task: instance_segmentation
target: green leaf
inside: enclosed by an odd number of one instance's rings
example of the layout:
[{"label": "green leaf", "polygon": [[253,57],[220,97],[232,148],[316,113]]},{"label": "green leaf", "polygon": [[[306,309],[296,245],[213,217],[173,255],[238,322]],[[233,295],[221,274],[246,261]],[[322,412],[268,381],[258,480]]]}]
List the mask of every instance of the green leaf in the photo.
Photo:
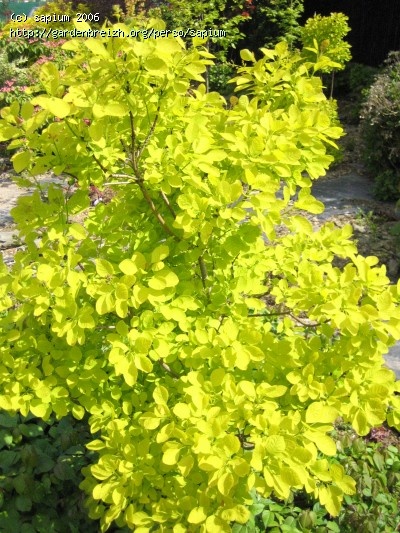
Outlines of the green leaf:
[{"label": "green leaf", "polygon": [[31,101],[33,105],[37,105],[48,111],[56,117],[60,118],[64,118],[71,113],[71,107],[69,103],[60,98],[52,97],[38,96]]},{"label": "green leaf", "polygon": [[128,115],[128,110],[124,104],[116,103],[110,103],[104,105],[94,104],[93,109],[93,115],[97,118],[101,118],[105,116],[120,117],[124,117]]},{"label": "green leaf", "polygon": [[188,518],[188,522],[192,524],[199,524],[205,521],[207,517],[207,513],[205,508],[203,507],[194,507],[190,512]]},{"label": "green leaf", "polygon": [[95,261],[96,267],[96,271],[99,276],[103,278],[114,275],[114,268],[112,264],[108,261],[104,259],[98,259]]},{"label": "green leaf", "polygon": [[80,240],[84,240],[87,236],[87,230],[81,225],[77,223],[73,223],[69,226],[68,230],[68,234],[72,236],[75,239],[79,241]]},{"label": "green leaf", "polygon": [[247,49],[243,49],[241,50],[240,51],[240,56],[242,60],[246,61],[250,61],[254,63],[256,61],[253,52],[251,52]]},{"label": "green leaf", "polygon": [[30,497],[24,495],[20,495],[16,497],[15,502],[16,509],[21,512],[28,512],[31,510],[32,506],[32,501]]},{"label": "green leaf", "polygon": [[29,165],[31,159],[31,155],[29,151],[23,151],[25,152],[20,152],[16,154],[12,157],[13,166],[15,171],[19,173],[26,169]]}]

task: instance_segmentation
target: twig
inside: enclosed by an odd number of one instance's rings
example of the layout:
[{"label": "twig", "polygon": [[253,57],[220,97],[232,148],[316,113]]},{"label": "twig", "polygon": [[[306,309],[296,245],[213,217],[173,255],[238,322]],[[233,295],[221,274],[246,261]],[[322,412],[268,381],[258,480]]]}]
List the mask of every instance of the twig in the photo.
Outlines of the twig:
[{"label": "twig", "polygon": [[148,144],[152,135],[154,132],[156,125],[158,121],[160,108],[161,104],[161,97],[162,95],[160,93],[160,98],[154,119],[151,127],[144,141],[138,150],[137,156],[140,157]]},{"label": "twig", "polygon": [[134,124],[133,115],[131,111],[129,111],[130,124],[131,130],[131,160],[132,164],[134,164],[136,157],[135,146],[136,148],[136,136]]},{"label": "twig", "polygon": [[168,209],[174,218],[176,217],[176,214],[168,199],[168,198],[162,190],[160,191],[161,195],[161,196]]},{"label": "twig", "polygon": [[95,161],[103,172],[105,173],[109,172],[107,170],[97,157],[92,151],[92,156]]},{"label": "twig", "polygon": [[201,255],[198,259],[199,266],[200,268],[202,284],[204,289],[206,289],[206,280],[208,276],[207,271],[207,269],[204,260],[202,256]]},{"label": "twig", "polygon": [[162,368],[168,373],[176,380],[180,379],[179,378],[179,375],[174,372],[170,367],[169,365],[165,363],[162,359],[159,359],[158,361]]},{"label": "twig", "polygon": [[306,327],[316,327],[322,324],[318,322],[310,323],[308,323],[303,321],[299,318],[295,316],[289,311],[281,311],[283,312],[263,313],[257,313],[249,315],[248,314],[248,318],[259,317],[264,317],[266,318],[274,316],[284,316],[284,315],[288,316],[301,324]]},{"label": "twig", "polygon": [[136,180],[144,197],[150,208],[160,224],[167,233],[172,236],[177,240],[179,240],[178,236],[171,230],[160,213],[158,211],[153,201],[149,195],[147,190],[144,185],[143,180]]}]

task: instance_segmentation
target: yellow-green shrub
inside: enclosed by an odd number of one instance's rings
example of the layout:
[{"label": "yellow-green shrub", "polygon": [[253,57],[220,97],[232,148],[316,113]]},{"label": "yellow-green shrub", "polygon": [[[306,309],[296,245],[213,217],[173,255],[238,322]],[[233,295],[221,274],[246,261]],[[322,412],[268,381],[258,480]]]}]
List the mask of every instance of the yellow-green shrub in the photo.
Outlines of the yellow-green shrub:
[{"label": "yellow-green shrub", "polygon": [[[22,199],[12,212],[27,248],[16,255],[14,267],[1,266],[0,321],[0,408],[41,417],[90,414],[91,430],[102,434],[88,446],[101,454],[98,463],[86,469],[82,487],[89,496],[89,516],[101,519],[103,531],[114,521],[137,531],[229,531],[233,522],[246,523],[251,490],[285,499],[293,488],[314,494],[333,516],[338,514],[343,495],[355,492],[355,481],[325,459],[336,454],[335,443],[329,435],[337,416],[342,416],[362,435],[385,419],[399,428],[400,416],[394,373],[383,368],[383,355],[399,336],[399,286],[391,286],[376,258],[359,256],[348,226],[340,230],[329,224],[316,232],[298,210],[320,213],[324,206],[309,194],[312,180],[322,176],[332,160],[325,148],[343,133],[320,107],[326,100],[313,66],[281,44],[256,61],[248,50],[241,55],[250,65],[239,70],[235,85],[248,93],[228,104],[218,93],[206,93],[201,76],[212,59],[198,40],[189,52],[178,38],[143,39],[122,38],[72,40],[63,46],[76,54],[63,72],[48,63],[40,70],[43,93],[21,107],[17,103],[1,111],[0,139],[21,150],[12,158],[15,170],[34,177],[49,169],[69,176],[80,186],[67,194],[56,184]],[[114,188],[115,196],[108,205],[98,204],[80,221],[73,217],[89,208],[88,185]],[[342,270],[332,265],[335,255],[350,260]],[[290,230],[286,237],[276,237],[275,226],[282,223]]]}]

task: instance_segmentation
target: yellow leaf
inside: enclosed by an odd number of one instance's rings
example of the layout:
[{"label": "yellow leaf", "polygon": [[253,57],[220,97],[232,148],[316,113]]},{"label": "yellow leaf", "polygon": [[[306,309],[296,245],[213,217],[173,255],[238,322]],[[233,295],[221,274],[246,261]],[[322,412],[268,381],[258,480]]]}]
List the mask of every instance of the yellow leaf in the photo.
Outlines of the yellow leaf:
[{"label": "yellow leaf", "polygon": [[108,58],[109,54],[104,46],[100,41],[99,39],[93,38],[89,38],[84,41],[84,42],[86,46],[94,55],[98,55],[104,58]]},{"label": "yellow leaf", "polygon": [[135,263],[130,259],[126,259],[119,263],[119,267],[121,271],[125,274],[130,276],[135,274],[136,273],[138,269]]},{"label": "yellow leaf", "polygon": [[46,420],[50,415],[52,411],[51,405],[47,403],[42,403],[42,401],[38,399],[36,400],[34,399],[30,401],[30,405],[29,408],[33,415],[44,420]]},{"label": "yellow leaf", "polygon": [[263,443],[265,447],[266,452],[271,455],[275,455],[275,454],[284,452],[286,448],[286,446],[285,441],[283,437],[279,435],[272,435],[268,437],[267,437]]},{"label": "yellow leaf", "polygon": [[168,391],[165,387],[159,385],[154,389],[153,393],[153,397],[156,403],[162,405],[166,405],[168,401],[169,396]]},{"label": "yellow leaf", "polygon": [[123,283],[118,283],[116,286],[115,291],[115,295],[117,299],[122,300],[128,300],[129,296],[128,287]]},{"label": "yellow leaf", "polygon": [[250,515],[250,511],[243,505],[236,505],[236,506],[228,509],[224,509],[224,510],[221,514],[222,518],[228,522],[236,522],[240,524],[244,524],[249,521]]},{"label": "yellow leaf", "polygon": [[338,410],[331,406],[326,405],[322,402],[312,402],[308,407],[306,413],[306,422],[310,424],[313,423],[329,423],[334,422],[338,415]]},{"label": "yellow leaf", "polygon": [[96,266],[96,270],[97,274],[101,277],[105,277],[110,276],[114,274],[114,269],[112,264],[108,261],[104,259],[97,259],[95,262]]},{"label": "yellow leaf", "polygon": [[341,490],[337,487],[333,486],[323,486],[319,488],[319,495],[318,495],[320,503],[323,505],[332,516],[338,516],[341,506],[341,502],[343,498],[343,494]]},{"label": "yellow leaf", "polygon": [[69,226],[68,233],[68,234],[72,236],[74,239],[78,240],[82,240],[86,238],[87,234],[87,230],[81,225],[77,223],[73,223]]},{"label": "yellow leaf", "polygon": [[195,507],[189,514],[188,519],[187,519],[189,523],[194,524],[199,524],[205,521],[207,517],[207,514],[204,507]]},{"label": "yellow leaf", "polygon": [[190,455],[186,455],[180,460],[178,464],[178,468],[183,477],[187,477],[191,471],[193,467],[194,463],[194,458]]},{"label": "yellow leaf", "polygon": [[141,415],[139,419],[139,423],[146,429],[151,430],[157,429],[159,426],[161,421],[159,417],[157,417],[154,413],[150,412]]},{"label": "yellow leaf", "polygon": [[141,355],[135,357],[135,361],[137,368],[143,372],[147,373],[151,372],[153,368],[153,364],[152,363],[147,357]]},{"label": "yellow leaf", "polygon": [[156,263],[161,261],[167,257],[168,257],[169,253],[169,247],[165,245],[161,245],[161,246],[156,247],[151,254],[151,263]]},{"label": "yellow leaf", "polygon": [[336,455],[337,451],[335,442],[332,438],[325,434],[321,432],[315,431],[307,431],[303,434],[311,441],[314,442],[318,449],[325,455],[332,456]]},{"label": "yellow leaf", "polygon": [[256,395],[255,387],[253,383],[249,381],[240,381],[238,385],[238,387],[244,394],[250,398],[255,399]]},{"label": "yellow leaf", "polygon": [[38,105],[51,113],[55,116],[59,118],[64,118],[70,114],[71,110],[71,106],[67,102],[60,98],[52,97],[39,96],[32,99],[31,103],[34,105]]},{"label": "yellow leaf", "polygon": [[186,419],[190,417],[190,409],[188,405],[180,402],[175,405],[173,409],[173,413],[179,418],[182,419]]},{"label": "yellow leaf", "polygon": [[200,459],[199,463],[199,467],[201,470],[210,471],[219,470],[224,465],[223,460],[219,457],[210,455],[208,456]]},{"label": "yellow leaf", "polygon": [[169,466],[175,465],[178,461],[181,449],[181,447],[172,447],[174,448],[169,448],[165,450],[163,455],[162,462],[167,465],[171,465]]},{"label": "yellow leaf", "polygon": [[233,475],[229,472],[225,472],[219,477],[217,486],[220,493],[224,496],[229,496],[230,493],[232,489],[235,484],[235,479]]}]

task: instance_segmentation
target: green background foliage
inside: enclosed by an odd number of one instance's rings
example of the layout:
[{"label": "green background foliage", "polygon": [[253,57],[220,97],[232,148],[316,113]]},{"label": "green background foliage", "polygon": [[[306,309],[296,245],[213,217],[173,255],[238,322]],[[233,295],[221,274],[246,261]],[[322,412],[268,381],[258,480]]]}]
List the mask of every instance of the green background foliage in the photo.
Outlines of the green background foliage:
[{"label": "green background foliage", "polygon": [[[331,432],[339,415],[361,436],[385,420],[400,428],[399,384],[383,364],[383,354],[400,337],[399,286],[391,286],[377,258],[359,256],[348,226],[339,230],[329,223],[316,232],[300,212],[320,213],[324,206],[310,194],[311,182],[324,174],[333,158],[325,152],[343,132],[332,120],[331,106],[323,94],[319,71],[333,62],[322,56],[316,65],[281,42],[273,50],[262,49],[258,62],[248,49],[240,52],[244,63],[231,83],[240,96],[229,100],[205,89],[203,75],[214,59],[198,38],[188,51],[181,40],[169,38],[153,40],[106,38],[68,41],[62,47],[74,55],[61,70],[51,63],[43,64],[35,97],[22,105],[16,102],[1,111],[0,141],[10,141],[14,170],[39,186],[33,196],[21,198],[12,213],[27,248],[17,253],[11,269],[1,263],[0,322],[0,409],[46,420],[72,415],[78,420],[88,416],[93,439],[86,447],[99,458],[84,468],[81,487],[88,496],[89,517],[100,520],[102,532],[114,524],[138,531],[230,531],[234,523],[246,524],[250,517],[251,493],[285,500],[296,490],[312,495],[332,516],[338,516],[343,498],[355,494],[355,481],[331,459],[338,453]],[[90,186],[113,188],[112,202],[90,208],[87,192]],[[43,186],[38,176],[49,169],[70,179],[68,191],[57,185]],[[332,264],[335,256],[349,261],[342,270]],[[281,223],[289,233],[279,238],[274,230]]]},{"label": "green background foliage", "polygon": [[59,423],[52,417],[46,422],[32,416],[10,415],[2,411],[0,415],[0,528],[3,533],[77,533],[84,531],[89,533],[97,531],[96,524],[87,517],[83,499],[78,487],[82,479],[81,469],[96,455],[92,452],[88,453],[84,446],[92,439],[87,426],[71,417],[65,417]]},{"label": "green background foliage", "polygon": [[366,98],[361,110],[361,124],[363,139],[365,144],[364,159],[370,171],[374,173],[375,183],[375,194],[378,199],[385,200],[398,200],[400,196],[400,94],[400,52],[391,52],[383,68],[367,92]]}]

